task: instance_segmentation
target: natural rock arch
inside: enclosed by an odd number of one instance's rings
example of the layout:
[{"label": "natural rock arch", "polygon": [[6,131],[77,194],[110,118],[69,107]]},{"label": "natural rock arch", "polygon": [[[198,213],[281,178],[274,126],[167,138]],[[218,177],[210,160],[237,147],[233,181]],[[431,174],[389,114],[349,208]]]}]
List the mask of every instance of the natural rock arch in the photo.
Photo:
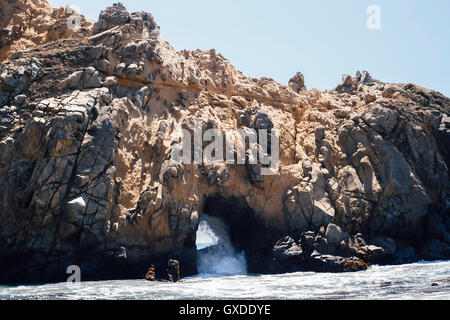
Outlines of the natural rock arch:
[{"label": "natural rock arch", "polygon": [[[167,259],[180,257],[182,274],[195,274],[195,231],[202,210],[222,212],[212,200],[219,193],[231,211],[252,212],[253,220],[245,218],[243,224],[255,223],[250,229],[256,245],[235,235],[235,245],[245,247],[251,271],[255,272],[271,257],[274,237],[291,235],[276,245],[278,259],[309,253],[319,260],[317,252],[374,261],[402,262],[450,257],[450,237],[448,147],[450,132],[450,99],[436,92],[413,85],[392,85],[376,80],[367,72],[345,77],[335,90],[306,90],[299,74],[288,87],[268,78],[247,78],[214,50],[177,51],[159,36],[159,29],[150,13],[128,13],[121,4],[103,10],[97,23],[71,39],[63,39],[14,54],[0,66],[0,281],[65,281],[67,264],[81,264],[84,279],[143,277],[150,264],[160,259],[163,268],[167,268]],[[274,128],[280,131],[280,167],[273,176],[262,177],[254,167],[243,165],[174,165],[170,160],[171,151],[178,144],[174,137],[183,129],[190,129],[198,120],[220,130]],[[26,1],[16,1],[4,9],[14,14],[15,3]],[[240,225],[229,217],[232,229]]]}]

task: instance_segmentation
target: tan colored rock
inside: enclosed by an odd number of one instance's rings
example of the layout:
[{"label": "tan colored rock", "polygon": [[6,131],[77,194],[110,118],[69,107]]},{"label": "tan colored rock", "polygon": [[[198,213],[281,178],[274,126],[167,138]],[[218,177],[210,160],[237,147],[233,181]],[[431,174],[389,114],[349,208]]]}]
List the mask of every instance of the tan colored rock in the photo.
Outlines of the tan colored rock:
[{"label": "tan colored rock", "polygon": [[[0,0],[1,11],[0,28],[1,39],[0,42],[0,62],[6,59],[13,53],[23,50],[29,50],[36,46],[63,38],[75,37],[76,38],[87,34],[93,23],[83,16],[75,12],[69,7],[56,9],[51,7],[46,0],[20,0],[14,1]],[[76,28],[70,28],[70,18],[77,20],[75,23]]]},{"label": "tan colored rock", "polygon": [[[42,38],[33,52],[25,51],[0,65],[0,247],[7,245],[12,254],[26,253],[30,260],[24,263],[46,269],[47,264],[39,264],[42,256],[54,251],[61,264],[77,259],[94,268],[109,268],[114,279],[126,259],[131,273],[150,261],[170,255],[176,257],[186,275],[195,273],[195,239],[199,220],[212,201],[216,213],[226,220],[249,257],[257,257],[262,247],[271,250],[280,234],[311,232],[307,239],[318,239],[310,247],[337,254],[380,257],[397,257],[397,243],[414,245],[428,239],[427,232],[441,238],[425,249],[426,256],[433,256],[432,247],[444,258],[447,238],[449,192],[448,171],[448,124],[450,100],[442,95],[410,85],[401,85],[395,90],[365,73],[344,77],[340,87],[330,91],[306,90],[299,75],[288,87],[268,78],[248,78],[234,68],[228,60],[213,50],[177,51],[159,36],[159,29],[150,13],[129,13],[119,4],[103,11],[94,27],[75,34],[61,33],[58,42]],[[184,128],[194,137],[195,123],[201,120],[203,130],[214,128],[228,132],[237,141],[237,129],[276,129],[279,133],[279,164],[269,176],[261,174],[261,165],[224,163],[179,164],[171,156],[181,149]],[[264,264],[254,258],[249,261],[250,272],[266,272]],[[428,231],[423,227],[428,221],[443,221],[445,229],[434,227]],[[67,52],[79,54],[82,58],[71,62],[66,59]],[[367,233],[376,240],[365,243],[362,235]],[[42,1],[44,17],[52,12]],[[17,39],[6,51],[16,50]],[[321,257],[322,261],[334,261],[332,257]],[[43,70],[43,65],[59,66]],[[23,273],[12,278],[31,276]],[[432,217],[432,209],[440,218]]]}]

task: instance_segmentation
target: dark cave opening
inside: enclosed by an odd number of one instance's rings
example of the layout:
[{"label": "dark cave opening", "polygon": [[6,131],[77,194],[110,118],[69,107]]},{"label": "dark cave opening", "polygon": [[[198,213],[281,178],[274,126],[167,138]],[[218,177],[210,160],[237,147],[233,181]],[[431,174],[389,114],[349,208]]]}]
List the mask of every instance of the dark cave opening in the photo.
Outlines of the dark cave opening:
[{"label": "dark cave opening", "polygon": [[[245,260],[247,273],[261,273],[264,268],[264,262],[273,241],[273,235],[257,218],[254,211],[248,205],[245,198],[231,197],[224,197],[219,194],[215,194],[208,197],[205,202],[202,212],[203,216],[209,216],[215,219],[219,218],[226,225],[227,233],[226,237],[228,237],[235,252],[233,259],[239,260],[245,257]],[[200,257],[202,252],[198,251]],[[233,269],[233,265],[229,268]]]},{"label": "dark cave opening", "polygon": [[225,198],[219,195],[215,195],[207,198],[204,205],[203,213],[213,217],[221,218],[226,222],[229,227],[229,235],[234,248],[239,251],[244,251],[247,255],[250,253],[252,240],[255,238],[255,228],[254,213],[252,209],[241,199],[235,197]]}]

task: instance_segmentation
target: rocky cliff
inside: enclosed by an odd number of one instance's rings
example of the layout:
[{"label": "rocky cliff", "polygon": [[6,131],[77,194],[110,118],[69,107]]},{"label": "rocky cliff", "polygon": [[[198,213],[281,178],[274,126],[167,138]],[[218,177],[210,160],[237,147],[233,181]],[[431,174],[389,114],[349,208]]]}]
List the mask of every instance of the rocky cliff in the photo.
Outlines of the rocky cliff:
[{"label": "rocky cliff", "polygon": [[[261,273],[303,270],[350,271],[365,268],[367,263],[399,263],[421,260],[448,259],[450,255],[450,188],[449,175],[450,99],[436,92],[410,84],[388,84],[374,79],[365,71],[354,76],[345,75],[336,89],[327,91],[307,90],[303,76],[298,72],[285,87],[269,78],[247,78],[216,51],[176,51],[159,36],[159,28],[150,13],[128,13],[121,3],[105,9],[94,24],[81,17],[82,27],[76,30],[63,28],[66,11],[53,9],[44,1],[18,1],[0,1],[1,16],[0,69],[0,282],[39,281],[65,281],[67,265],[80,265],[83,279],[142,278],[150,265],[166,264],[169,258],[179,259],[183,275],[196,274],[196,233],[200,216],[204,213],[224,218],[230,227],[230,236],[236,248],[245,252],[250,272]],[[182,129],[193,131],[200,119],[205,129],[278,129],[280,139],[280,163],[273,175],[263,176],[255,165],[232,165],[221,162],[210,164],[181,164],[172,160],[172,151],[180,146]]]},{"label": "rocky cliff", "polygon": [[45,0],[0,0],[0,61],[5,60],[11,54],[20,50],[24,50],[35,45],[42,44],[68,37],[77,38],[81,38],[87,35],[92,27],[92,23],[69,7],[56,9],[51,7]]}]

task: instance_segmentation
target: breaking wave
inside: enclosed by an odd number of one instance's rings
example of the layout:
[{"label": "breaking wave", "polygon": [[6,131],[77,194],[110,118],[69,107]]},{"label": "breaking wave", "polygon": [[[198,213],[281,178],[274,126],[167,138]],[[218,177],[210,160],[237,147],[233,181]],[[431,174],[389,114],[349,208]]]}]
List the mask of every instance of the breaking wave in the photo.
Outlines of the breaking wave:
[{"label": "breaking wave", "polygon": [[247,263],[244,252],[237,252],[233,246],[229,234],[229,227],[222,219],[203,214],[200,221],[199,228],[197,232],[197,239],[196,243],[198,252],[197,261],[198,270],[201,275],[220,276],[247,275]]}]

